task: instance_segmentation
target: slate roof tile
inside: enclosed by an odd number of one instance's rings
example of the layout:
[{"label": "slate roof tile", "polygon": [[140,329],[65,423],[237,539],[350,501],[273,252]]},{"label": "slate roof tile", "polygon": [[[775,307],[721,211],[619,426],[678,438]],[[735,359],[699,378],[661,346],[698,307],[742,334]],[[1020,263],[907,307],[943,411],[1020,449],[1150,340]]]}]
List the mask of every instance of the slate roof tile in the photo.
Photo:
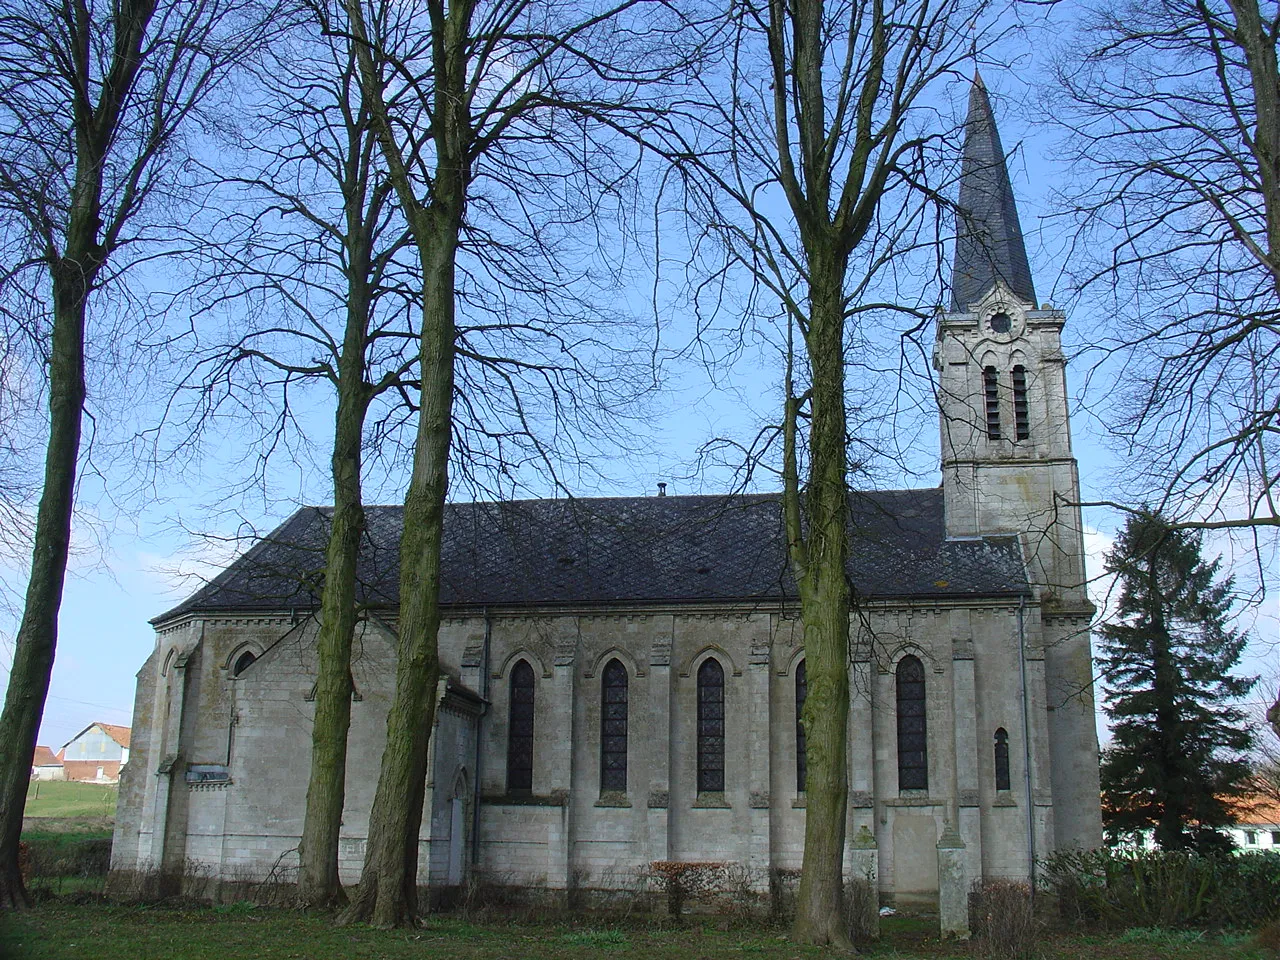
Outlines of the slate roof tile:
[{"label": "slate roof tile", "polygon": [[998,279],[1003,280],[1015,294],[1034,305],[1035,293],[1006,160],[986,88],[980,76],[975,75],[970,95],[958,203],[958,234],[954,253],[952,310],[963,311],[987,293]]},{"label": "slate roof tile", "polygon": [[[448,504],[446,510],[441,599],[446,606],[595,605],[614,603],[777,600],[797,594],[788,568],[778,494],[738,496],[643,497]],[[866,597],[947,597],[1020,595],[1027,592],[1025,570],[1014,538],[950,541],[944,539],[942,491],[934,489],[852,494],[850,577],[857,592]],[[291,609],[317,607],[321,588],[330,508],[303,507],[190,598],[152,622],[159,623],[193,611]],[[358,566],[360,602],[393,608],[398,602],[398,548],[403,515],[400,506],[367,507],[367,525]]]}]

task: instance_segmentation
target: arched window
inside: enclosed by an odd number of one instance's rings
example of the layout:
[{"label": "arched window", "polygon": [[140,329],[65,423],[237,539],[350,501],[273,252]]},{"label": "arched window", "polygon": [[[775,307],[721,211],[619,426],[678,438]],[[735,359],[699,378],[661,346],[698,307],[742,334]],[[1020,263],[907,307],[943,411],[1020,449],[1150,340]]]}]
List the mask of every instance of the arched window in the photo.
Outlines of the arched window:
[{"label": "arched window", "polygon": [[697,792],[723,792],[725,779],[725,738],[724,673],[720,664],[713,658],[709,658],[699,667],[697,678],[698,705],[697,710]]},{"label": "arched window", "polygon": [[796,759],[797,791],[803,793],[806,789],[807,764],[805,731],[803,725],[802,714],[807,692],[806,662],[802,659],[797,665],[795,671],[796,729]]},{"label": "arched window", "polygon": [[232,677],[239,677],[257,658],[255,654],[249,650],[245,650],[235,661],[232,670]]},{"label": "arched window", "polygon": [[927,755],[927,738],[924,667],[918,658],[908,655],[899,660],[896,673],[896,685],[899,789],[928,789]]},{"label": "arched window", "polygon": [[1009,740],[1007,731],[1003,728],[998,728],[994,737],[995,781],[997,790],[1007,791],[1011,789],[1009,758]]},{"label": "arched window", "polygon": [[628,713],[628,675],[625,667],[618,659],[611,659],[604,669],[602,675],[601,732],[601,762],[600,791],[625,791],[627,787]]},{"label": "arched window", "polygon": [[1013,367],[1011,376],[1012,380],[1013,396],[1016,436],[1018,440],[1028,440],[1030,433],[1026,370],[1021,364]]},{"label": "arched window", "polygon": [[533,669],[526,660],[520,660],[515,664],[510,676],[510,709],[507,766],[507,786],[509,792],[528,792],[532,791],[533,769],[535,682]]},{"label": "arched window", "polygon": [[983,373],[986,425],[988,438],[992,440],[999,440],[1001,436],[998,384],[998,376],[995,366],[986,366]]}]

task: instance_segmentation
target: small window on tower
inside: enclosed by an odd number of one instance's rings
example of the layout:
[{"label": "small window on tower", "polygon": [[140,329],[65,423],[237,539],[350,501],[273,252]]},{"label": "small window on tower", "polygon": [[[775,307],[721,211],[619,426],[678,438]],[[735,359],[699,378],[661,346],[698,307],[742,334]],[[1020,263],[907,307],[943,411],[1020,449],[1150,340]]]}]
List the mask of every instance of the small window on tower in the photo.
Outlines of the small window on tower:
[{"label": "small window on tower", "polygon": [[999,440],[1001,436],[999,403],[998,378],[996,368],[992,366],[986,366],[983,373],[986,425],[988,438],[992,440]]},{"label": "small window on tower", "polygon": [[1012,368],[1012,381],[1016,434],[1018,440],[1029,440],[1029,412],[1027,392],[1027,381],[1025,368],[1019,365]]},{"label": "small window on tower", "polygon": [[995,313],[990,317],[989,324],[991,331],[997,333],[1008,333],[1012,327],[1012,321],[1010,315],[1006,312],[1000,311]]}]

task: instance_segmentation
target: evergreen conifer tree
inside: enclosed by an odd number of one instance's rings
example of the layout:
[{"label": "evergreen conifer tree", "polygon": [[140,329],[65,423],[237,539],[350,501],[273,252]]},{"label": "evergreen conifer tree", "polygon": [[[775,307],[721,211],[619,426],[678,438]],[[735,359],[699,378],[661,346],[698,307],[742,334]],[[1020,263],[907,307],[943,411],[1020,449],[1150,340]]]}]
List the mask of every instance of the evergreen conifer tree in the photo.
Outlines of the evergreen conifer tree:
[{"label": "evergreen conifer tree", "polygon": [[1242,655],[1247,637],[1229,626],[1232,578],[1218,579],[1220,561],[1205,562],[1201,557],[1201,538],[1191,531],[1170,528],[1158,514],[1144,513],[1131,517],[1107,558],[1107,569],[1118,577],[1119,602],[1117,622],[1102,627],[1105,710],[1113,723],[1113,743],[1103,753],[1101,774],[1104,820],[1110,840],[1151,828],[1160,849],[1209,852],[1226,848],[1230,841],[1217,829],[1233,822],[1231,799],[1245,792],[1250,769],[1245,754],[1253,741],[1242,711],[1235,706],[1257,680],[1230,675]]}]

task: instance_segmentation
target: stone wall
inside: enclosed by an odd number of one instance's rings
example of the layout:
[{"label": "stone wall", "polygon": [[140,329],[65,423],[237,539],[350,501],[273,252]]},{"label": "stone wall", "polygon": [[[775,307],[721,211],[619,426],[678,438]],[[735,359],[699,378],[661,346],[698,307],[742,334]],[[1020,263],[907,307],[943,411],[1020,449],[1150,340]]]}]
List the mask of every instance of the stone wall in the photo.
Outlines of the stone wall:
[{"label": "stone wall", "polygon": [[[655,860],[741,864],[763,891],[771,869],[798,869],[803,851],[804,797],[796,782],[795,670],[802,657],[797,620],[777,609],[703,608],[587,614],[563,612],[454,615],[441,628],[441,665],[460,685],[488,699],[459,694],[438,712],[422,831],[422,876],[443,885],[478,867],[490,880],[565,889],[576,886],[627,886]],[[939,842],[950,823],[962,842],[948,853],[971,877],[1028,875],[1028,823],[1034,823],[1036,851],[1047,852],[1057,841],[1043,629],[1036,603],[1021,612],[1009,601],[871,605],[855,627],[851,671],[849,839],[864,827],[877,844],[875,872],[884,895],[936,896]],[[157,650],[139,676],[134,755],[122,793],[114,869],[192,863],[232,881],[285,876],[296,860],[309,768],[315,624],[283,617],[195,621],[160,634]],[[345,882],[359,876],[391,690],[394,654],[389,628],[370,620],[358,635],[341,862]],[[898,789],[895,665],[908,652],[926,664],[928,789]],[[725,674],[726,772],[724,793],[699,795],[697,788],[697,669],[709,656],[718,659]],[[601,670],[616,657],[628,673],[627,790],[601,791]],[[534,777],[531,794],[512,792],[506,784],[511,672],[523,658],[535,676]],[[1028,819],[1020,651],[1025,640],[1033,817]],[[997,727],[1009,734],[1010,790],[996,790],[993,747]],[[228,665],[248,644],[259,657],[240,677],[231,677]],[[222,781],[188,783],[191,764],[227,770]],[[479,834],[473,822],[479,777]]]}]

